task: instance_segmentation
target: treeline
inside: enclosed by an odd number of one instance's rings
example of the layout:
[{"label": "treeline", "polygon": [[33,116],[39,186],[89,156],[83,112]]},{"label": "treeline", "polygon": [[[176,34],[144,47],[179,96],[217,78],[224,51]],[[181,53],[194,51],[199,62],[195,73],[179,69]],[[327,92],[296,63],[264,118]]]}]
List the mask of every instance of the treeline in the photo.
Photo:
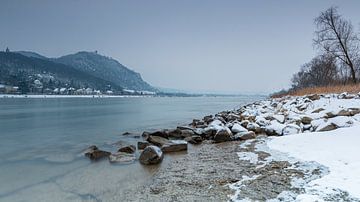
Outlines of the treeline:
[{"label": "treeline", "polygon": [[313,44],[318,53],[311,61],[302,65],[300,71],[294,74],[291,81],[292,83],[291,90],[278,92],[281,94],[285,94],[294,91],[300,90],[305,88],[309,88],[325,86],[339,85],[356,84],[360,78],[360,51],[359,35],[354,28],[351,22],[340,15],[336,7],[331,7],[319,15],[314,21],[316,28]]}]

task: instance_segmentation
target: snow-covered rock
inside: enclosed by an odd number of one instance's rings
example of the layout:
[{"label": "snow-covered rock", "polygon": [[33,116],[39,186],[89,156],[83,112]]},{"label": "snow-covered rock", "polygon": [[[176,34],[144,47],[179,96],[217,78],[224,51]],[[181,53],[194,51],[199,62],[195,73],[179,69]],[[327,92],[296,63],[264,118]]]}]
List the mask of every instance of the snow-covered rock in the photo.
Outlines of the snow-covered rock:
[{"label": "snow-covered rock", "polygon": [[287,125],[283,128],[282,135],[289,135],[296,134],[301,132],[301,128],[298,125],[294,124],[289,124]]},{"label": "snow-covered rock", "polygon": [[248,130],[240,125],[239,123],[235,123],[235,125],[234,123],[231,129],[232,133],[234,133],[247,132]]}]

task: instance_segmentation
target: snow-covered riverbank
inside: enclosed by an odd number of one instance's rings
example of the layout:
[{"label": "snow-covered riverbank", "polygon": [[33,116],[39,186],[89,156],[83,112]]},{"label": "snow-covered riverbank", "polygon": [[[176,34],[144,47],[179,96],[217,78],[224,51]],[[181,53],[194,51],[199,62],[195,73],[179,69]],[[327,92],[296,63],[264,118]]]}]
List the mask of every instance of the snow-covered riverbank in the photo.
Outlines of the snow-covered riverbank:
[{"label": "snow-covered riverbank", "polygon": [[[241,109],[241,116],[251,117],[249,123],[261,128],[267,134],[276,136],[263,138],[259,136],[255,139],[248,140],[240,145],[240,148],[249,150],[248,145],[252,145],[253,150],[249,152],[238,152],[239,160],[248,161],[256,165],[256,170],[273,163],[288,162],[292,165],[280,170],[291,182],[290,190],[279,194],[275,200],[295,201],[360,201],[360,153],[359,143],[360,139],[360,95],[343,94],[321,95],[315,95],[299,97],[287,97],[279,99],[270,99],[249,105]],[[246,185],[257,182],[261,178],[266,177],[259,175],[244,176],[242,180],[230,186],[236,190],[236,195],[231,197],[233,201],[254,200],[246,195]],[[259,155],[264,152],[270,156],[260,160]],[[296,170],[296,174],[289,171]]]}]

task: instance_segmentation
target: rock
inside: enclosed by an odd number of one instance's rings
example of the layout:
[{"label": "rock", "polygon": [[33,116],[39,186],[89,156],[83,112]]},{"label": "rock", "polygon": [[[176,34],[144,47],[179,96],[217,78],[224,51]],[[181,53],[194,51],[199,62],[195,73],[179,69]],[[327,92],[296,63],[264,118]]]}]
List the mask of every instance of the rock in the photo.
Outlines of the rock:
[{"label": "rock", "polygon": [[98,148],[96,145],[92,145],[90,146],[83,152],[86,153],[90,152],[94,150],[98,150]]},{"label": "rock", "polygon": [[334,124],[330,122],[324,122],[324,123],[319,125],[316,129],[316,132],[329,131],[337,129],[337,126]]},{"label": "rock", "polygon": [[311,117],[307,116],[303,116],[302,118],[301,116],[301,122],[304,124],[310,124],[313,119]]},{"label": "rock", "polygon": [[233,134],[243,132],[248,132],[248,130],[240,125],[239,123],[234,123],[231,129],[232,133],[235,133]]},{"label": "rock", "polygon": [[138,142],[137,146],[139,150],[142,150],[146,148],[146,147],[152,145],[148,142]]},{"label": "rock", "polygon": [[194,131],[195,130],[185,129],[182,130],[178,128],[177,129],[169,131],[168,134],[169,137],[176,138],[181,138],[181,139],[191,136],[195,134]]},{"label": "rock", "polygon": [[351,116],[351,114],[350,110],[344,109],[340,110],[336,115],[337,116]]},{"label": "rock", "polygon": [[100,150],[94,145],[92,146],[90,146],[85,153],[85,156],[91,159],[92,160],[97,160],[101,159],[105,157],[108,157],[111,153],[106,151]]},{"label": "rock", "polygon": [[147,165],[153,164],[157,164],[161,162],[163,158],[163,153],[159,147],[155,146],[147,146],[143,151],[140,156],[139,159],[140,163]]},{"label": "rock", "polygon": [[189,143],[194,144],[198,144],[202,142],[202,137],[198,135],[195,135],[185,138],[185,142],[186,141]]},{"label": "rock", "polygon": [[239,124],[245,128],[247,128],[247,126],[249,123],[249,121],[247,120],[245,120],[243,121]]},{"label": "rock", "polygon": [[240,116],[233,113],[230,113],[230,114],[226,116],[226,121],[227,121],[230,122],[228,121],[240,120]]},{"label": "rock", "polygon": [[231,132],[225,129],[224,129],[217,131],[217,132],[214,137],[214,139],[215,143],[226,142],[226,141],[230,141],[232,140],[232,136]]},{"label": "rock", "polygon": [[137,148],[133,145],[129,145],[124,147],[123,147],[118,150],[118,152],[122,152],[131,154],[134,153],[135,153],[136,149]]},{"label": "rock", "polygon": [[251,122],[247,124],[247,129],[251,131],[253,131],[257,133],[260,133],[262,129],[261,128],[258,124]]},{"label": "rock", "polygon": [[173,140],[165,144],[161,147],[161,150],[166,153],[168,152],[172,152],[185,151],[187,150],[187,142],[182,140]]},{"label": "rock", "polygon": [[199,128],[197,127],[201,126],[205,125],[205,122],[197,119],[193,119],[193,120],[191,124],[192,128],[193,127]]},{"label": "rock", "polygon": [[204,124],[200,125],[201,124],[197,125],[196,124],[196,128],[206,128],[208,126]]},{"label": "rock", "polygon": [[150,133],[146,131],[145,130],[142,134],[142,138],[143,137],[146,139],[149,137]]},{"label": "rock", "polygon": [[286,135],[297,134],[301,132],[301,128],[298,125],[294,124],[289,124],[285,126],[282,131],[282,135]]},{"label": "rock", "polygon": [[313,95],[309,95],[305,97],[313,101],[318,100],[320,99],[320,95],[316,94],[311,94]]},{"label": "rock", "polygon": [[274,120],[275,121],[271,121],[270,125],[268,125],[265,127],[265,131],[267,135],[271,136],[275,135],[277,136],[282,135],[282,132],[285,126],[285,125],[278,122]]},{"label": "rock", "polygon": [[303,130],[310,130],[312,126],[311,124],[305,124],[307,125],[303,125]]},{"label": "rock", "polygon": [[147,139],[147,141],[159,147],[163,146],[165,144],[170,142],[171,141],[167,139],[159,136],[149,136]]},{"label": "rock", "polygon": [[193,128],[188,126],[178,126],[177,129],[184,130],[193,130]]},{"label": "rock", "polygon": [[325,110],[326,109],[320,108],[317,109],[311,112],[312,113],[318,113]]},{"label": "rock", "polygon": [[350,110],[351,117],[352,116],[356,115],[360,113],[360,108],[352,108],[348,109]]},{"label": "rock", "polygon": [[198,128],[194,130],[195,135],[201,135],[199,136],[203,135],[203,134],[205,130],[202,128]]},{"label": "rock", "polygon": [[118,153],[111,154],[109,157],[109,161],[112,163],[127,163],[134,162],[136,158],[135,155],[136,154],[132,154],[124,152],[116,152]]},{"label": "rock", "polygon": [[210,139],[213,138],[218,130],[216,128],[210,127],[208,127],[204,129],[202,134],[199,134],[206,139]]},{"label": "rock", "polygon": [[213,116],[211,115],[207,115],[209,116],[205,116],[203,119],[204,122],[208,124],[213,121]]},{"label": "rock", "polygon": [[181,137],[184,138],[189,137],[195,134],[193,130],[181,130]]},{"label": "rock", "polygon": [[278,115],[273,115],[273,118],[277,120],[278,122],[283,123],[284,123],[285,119],[285,116],[280,114],[276,114]]},{"label": "rock", "polygon": [[129,132],[124,132],[122,135],[125,136],[133,134]]},{"label": "rock", "polygon": [[182,136],[181,137],[182,131],[180,129],[176,128],[176,129],[168,131],[168,137],[171,138],[169,137],[174,138],[181,138]]},{"label": "rock", "polygon": [[261,116],[257,116],[256,119],[256,124],[258,124],[260,126],[265,126],[269,124],[270,122],[270,121],[265,119],[265,118]]},{"label": "rock", "polygon": [[245,140],[252,139],[256,138],[255,132],[251,131],[246,131],[248,132],[240,132],[234,135],[234,140]]},{"label": "rock", "polygon": [[157,136],[165,138],[168,138],[168,134],[166,130],[158,130],[160,131],[156,131],[149,134],[149,136]]},{"label": "rock", "polygon": [[327,112],[325,116],[325,118],[332,118],[336,116],[337,115],[332,112]]}]

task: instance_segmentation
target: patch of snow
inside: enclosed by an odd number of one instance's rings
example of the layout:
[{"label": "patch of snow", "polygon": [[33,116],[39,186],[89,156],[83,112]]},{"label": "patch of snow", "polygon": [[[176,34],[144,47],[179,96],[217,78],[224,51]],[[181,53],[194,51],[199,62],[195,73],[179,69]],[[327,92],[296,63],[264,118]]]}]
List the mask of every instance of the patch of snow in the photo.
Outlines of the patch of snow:
[{"label": "patch of snow", "polygon": [[238,155],[240,160],[250,161],[250,163],[254,164],[258,162],[258,155],[256,153],[250,152],[238,152],[237,155]]},{"label": "patch of snow", "polygon": [[[287,153],[291,156],[306,161],[315,161],[329,168],[330,172],[329,174],[319,179],[312,181],[309,185],[316,189],[326,192],[327,188],[336,189],[340,189],[348,192],[354,197],[360,198],[360,150],[359,144],[360,140],[360,125],[348,128],[343,128],[331,131],[324,132],[304,133],[288,136],[273,138],[268,144],[270,148],[278,151]],[[303,197],[313,197],[309,195],[302,195],[299,199]]]}]

